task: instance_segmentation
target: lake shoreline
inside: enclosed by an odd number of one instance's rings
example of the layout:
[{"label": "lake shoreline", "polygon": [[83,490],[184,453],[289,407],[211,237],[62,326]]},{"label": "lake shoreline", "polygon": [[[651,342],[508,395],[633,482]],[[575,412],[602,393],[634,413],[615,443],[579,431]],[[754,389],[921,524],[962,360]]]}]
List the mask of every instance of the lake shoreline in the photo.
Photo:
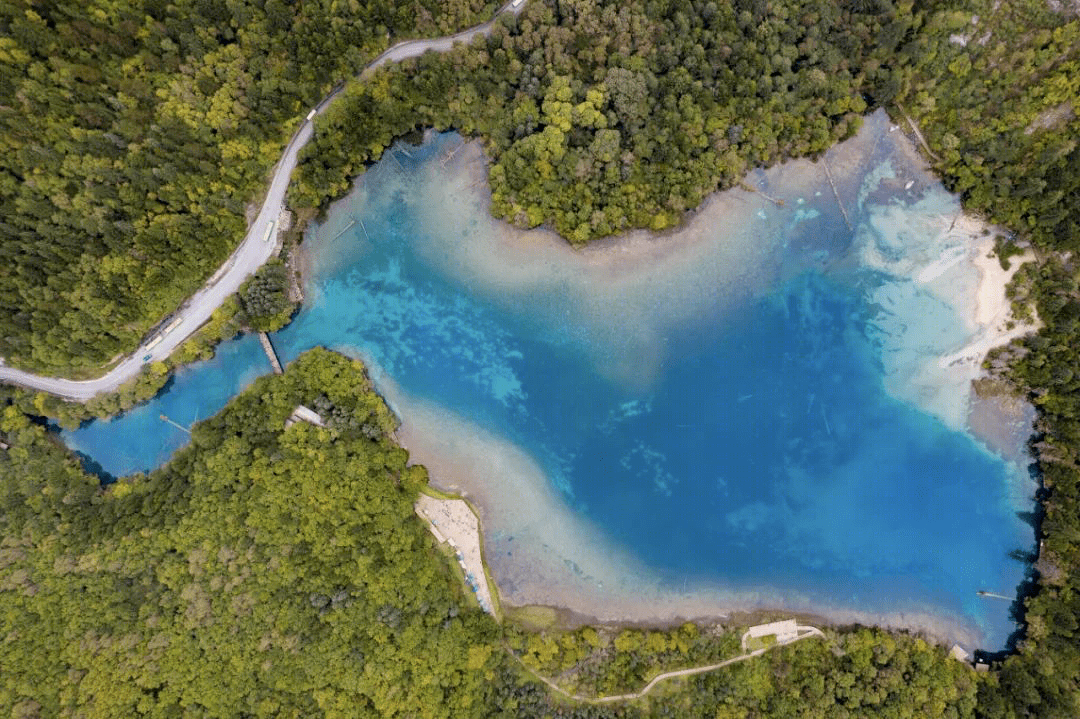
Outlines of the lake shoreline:
[{"label": "lake shoreline", "polygon": [[[892,174],[893,146],[878,115],[871,129],[829,159],[839,192],[834,198],[819,166],[804,160],[751,178],[763,191],[786,200],[786,211],[753,192],[737,190],[712,196],[681,233],[612,240],[580,253],[550,234],[518,231],[489,219],[478,146],[462,148],[448,168],[438,160],[460,142],[445,136],[419,154],[375,166],[306,243],[308,306],[273,340],[285,360],[316,344],[365,358],[380,391],[405,423],[398,435],[415,462],[429,467],[433,485],[459,491],[474,501],[484,524],[486,554],[502,595],[512,605],[554,604],[603,621],[658,623],[760,610],[811,612],[836,624],[857,623],[911,629],[974,647],[982,631],[1002,637],[1003,603],[985,604],[973,596],[977,587],[1008,593],[1015,582],[999,561],[1015,545],[998,507],[988,507],[994,528],[972,516],[980,500],[954,504],[907,469],[902,455],[870,452],[878,461],[834,477],[843,465],[806,465],[812,474],[787,474],[833,448],[890,447],[879,434],[854,443],[837,437],[863,422],[865,410],[827,407],[820,388],[840,375],[822,374],[816,386],[796,386],[796,411],[806,448],[783,458],[763,492],[749,492],[758,473],[745,436],[707,467],[665,465],[708,453],[708,446],[681,443],[683,415],[651,407],[659,381],[683,360],[670,343],[673,335],[717,332],[747,307],[788,308],[808,329],[806,342],[830,336],[820,366],[847,367],[835,351],[849,315],[818,304],[807,276],[835,273],[840,283],[862,278],[856,242],[880,242],[892,286],[902,283],[891,342],[919,342],[922,332],[904,339],[902,326],[913,317],[908,278],[937,256],[956,206],[899,157]],[[159,412],[186,424],[221,407],[201,389],[189,395],[175,390],[101,434],[99,447],[119,456],[116,432],[134,438],[133,457],[160,428]],[[188,379],[230,396],[236,392],[221,382],[224,369],[237,388],[267,367],[258,343],[239,341]],[[570,396],[541,408],[550,421],[576,420],[581,425],[549,444],[526,423],[528,393],[557,391],[572,380],[597,393],[596,412]],[[609,464],[572,466],[581,436],[597,445],[650,424],[671,429],[672,444],[611,446]],[[902,513],[900,530],[885,536],[895,506],[859,480],[882,461],[901,469],[884,489],[917,498]],[[753,404],[779,406],[766,387],[772,380],[751,373],[717,393],[688,395],[688,400],[738,408],[748,380],[763,384]],[[843,202],[857,220],[886,212],[877,236],[846,236],[837,205]],[[957,251],[945,258],[967,273],[960,287],[946,273],[926,292],[977,291],[975,275]],[[555,367],[569,355],[583,373],[577,381],[525,368],[526,353],[546,358],[543,367]],[[458,394],[487,402],[478,414],[469,402],[440,405],[433,370]],[[801,355],[801,345],[758,344],[755,357]],[[952,505],[963,511],[968,532],[954,526],[953,515],[927,521],[924,515]],[[504,330],[494,319],[527,308],[526,322]],[[754,415],[735,415],[723,433],[754,425]],[[698,379],[699,390],[723,379],[725,364]],[[897,230],[909,217],[915,225],[909,252]],[[526,346],[513,332],[545,330]],[[611,518],[633,517],[633,529],[605,524]],[[875,350],[861,339],[842,355]],[[454,289],[443,297],[433,293],[431,280]],[[956,325],[960,314],[942,310],[940,320]],[[724,476],[744,485],[729,497]],[[972,249],[950,235],[950,251]],[[809,366],[794,363],[787,376],[804,374]],[[684,501],[698,492],[708,503],[675,504]],[[876,303],[868,312],[888,314],[889,305]],[[787,337],[779,324],[768,337]]]},{"label": "lake shoreline", "polygon": [[[455,420],[428,406],[419,422],[409,399],[377,382],[405,422],[398,438],[417,462],[428,467],[433,486],[468,497],[478,509],[484,526],[497,528],[490,534],[485,532],[485,552],[492,558],[492,575],[499,581],[500,598],[510,606],[550,605],[588,622],[617,623],[626,626],[660,626],[684,621],[723,621],[736,614],[798,615],[834,626],[871,625],[898,631],[911,631],[943,644],[958,643],[974,649],[980,642],[977,631],[964,619],[914,605],[891,613],[824,606],[807,598],[792,597],[790,602],[770,600],[780,592],[751,592],[752,598],[732,591],[665,592],[655,580],[644,593],[640,584],[615,597],[601,587],[612,587],[618,572],[602,577],[567,546],[566,537],[611,550],[592,528],[571,527],[576,520],[556,490],[537,491],[536,484],[549,482],[529,458],[514,447],[476,453],[466,446],[473,437],[464,430],[451,445],[430,438],[443,435]],[[603,239],[578,250],[549,229],[522,230],[499,221],[498,239],[479,249],[463,242],[454,250],[463,256],[461,268],[474,263],[491,268],[505,285],[479,289],[494,294],[504,286],[528,285],[539,270],[554,263],[568,263],[587,276],[587,286],[602,294],[610,286],[631,282],[636,272],[698,262],[706,230],[733,217],[758,212],[758,216],[774,214],[775,206],[759,194],[738,188],[712,194],[677,227],[657,233],[638,231]],[[979,276],[975,293],[957,302],[957,312],[971,327],[980,327],[976,343],[965,344],[967,383],[982,375],[981,362],[986,350],[1016,335],[1009,335],[1001,324],[1001,311],[1008,312],[1003,287],[1012,274],[994,271],[991,264],[976,265]],[[465,142],[440,169],[451,173],[441,179],[468,211],[490,213],[487,160],[477,142]],[[962,262],[976,263],[987,253],[981,224],[975,217],[943,215],[939,218],[939,232],[966,243]],[[557,518],[550,521],[565,531],[507,538],[501,528],[515,523],[495,514],[515,505],[533,504],[533,513]],[[756,172],[746,178],[753,187],[761,184],[770,195],[824,173],[821,164],[798,159],[767,177]],[[835,201],[857,206],[852,178],[858,178],[859,160],[833,155],[833,172],[841,190]],[[542,551],[526,560],[506,559],[531,541],[551,554],[545,558]],[[514,481],[515,491],[506,492],[506,477],[516,474],[534,477],[531,488]],[[866,145],[886,141],[908,143],[902,135],[853,139]],[[641,566],[623,555],[614,564],[633,568],[629,576],[642,577]],[[520,569],[546,566],[540,581]],[[490,448],[500,444],[494,436],[483,439]],[[980,425],[973,421],[967,429],[977,436]],[[522,517],[520,524],[532,527],[533,518]],[[921,162],[918,174],[931,177]],[[582,591],[582,585],[593,583],[593,591]],[[978,410],[968,403],[964,415]]]},{"label": "lake shoreline", "polygon": [[[685,622],[735,624],[767,617],[797,617],[814,623],[836,627],[863,625],[918,634],[946,647],[956,643],[970,650],[980,647],[979,631],[959,617],[949,617],[931,607],[911,607],[895,612],[868,612],[822,605],[811,599],[792,596],[790,603],[774,601],[785,593],[757,591],[754,599],[736,591],[700,585],[673,592],[657,575],[600,534],[568,506],[559,493],[547,485],[539,468],[521,450],[466,422],[448,418],[445,411],[405,395],[389,378],[376,377],[376,384],[403,422],[394,439],[410,452],[410,463],[426,466],[432,487],[468,500],[478,515],[486,563],[502,604],[512,610],[540,605],[554,609],[567,625],[596,624],[631,627],[675,626]],[[506,524],[517,524],[514,536],[507,536]]]},{"label": "lake shoreline", "polygon": [[[911,279],[931,292],[942,292],[974,334],[963,345],[941,356],[927,371],[953,375],[965,383],[965,395],[958,404],[940,414],[950,425],[970,433],[997,453],[1017,459],[1016,453],[1003,452],[1002,437],[1017,430],[1009,423],[1016,411],[1001,413],[991,402],[979,401],[972,389],[973,383],[995,377],[982,366],[988,352],[1040,329],[1041,321],[1015,322],[1005,289],[1022,264],[1035,260],[1031,250],[1011,259],[1009,270],[1002,267],[994,251],[996,238],[1007,235],[1007,231],[963,210],[954,215],[941,215],[939,233],[944,238],[956,239],[964,244],[962,255],[942,259],[939,267],[928,267]],[[736,209],[748,205],[759,212],[771,212],[775,200],[753,190],[755,185],[769,183],[761,177],[767,171],[759,169],[747,174],[737,186],[709,194],[698,207],[685,213],[680,223],[657,233],[639,229],[597,240],[583,247],[575,247],[546,225],[526,230],[492,217],[503,229],[493,254],[513,274],[534,260],[543,263],[568,260],[590,270],[591,281],[618,283],[634,271],[678,262],[680,257],[700,252],[710,227],[726,221]],[[452,182],[477,208],[490,216],[491,195],[486,176],[490,162],[478,140],[466,140],[444,167],[454,172]],[[869,140],[859,135],[832,147],[821,160],[795,159],[772,168],[782,186],[806,182],[809,176],[823,173],[830,154],[842,189],[853,171],[851,158],[867,150],[863,147],[836,157],[839,146],[869,145]],[[974,267],[978,278],[972,295],[957,294],[954,288],[933,286],[955,261]],[[921,177],[917,181],[938,180],[910,137],[902,132],[886,135]],[[882,117],[869,116],[866,121],[892,122],[881,110]]]},{"label": "lake shoreline", "polygon": [[[704,628],[716,627],[726,631],[777,621],[793,619],[799,623],[842,632],[863,627],[869,627],[896,634],[906,634],[919,637],[944,649],[959,645],[970,652],[978,648],[971,644],[965,645],[966,633],[947,630],[918,628],[902,625],[863,621],[859,619],[847,620],[815,610],[761,608],[733,609],[725,613],[683,617],[679,616],[651,619],[606,619],[554,605],[521,605],[505,604],[504,609],[508,619],[541,630],[570,631],[587,626],[617,630],[671,630],[688,623]],[[542,622],[531,619],[538,614],[543,618]]]},{"label": "lake shoreline", "polygon": [[[716,606],[709,600],[707,591],[697,589],[669,604],[669,611],[657,610],[659,604],[649,600],[605,603],[602,597],[584,598],[579,588],[568,587],[545,602],[515,601],[500,587],[496,569],[491,565],[487,523],[492,498],[468,490],[477,477],[467,458],[456,462],[438,461],[424,465],[429,472],[429,486],[439,495],[463,500],[471,507],[477,522],[484,572],[503,614],[514,621],[515,614],[528,624],[527,617],[538,609],[552,618],[542,629],[571,630],[584,626],[600,626],[618,629],[654,629],[673,628],[689,622],[701,626],[741,627],[782,619],[795,619],[800,622],[839,630],[850,627],[871,626],[889,631],[916,635],[947,649],[957,643],[971,652],[979,647],[975,631],[958,619],[950,619],[931,612],[868,613],[847,609],[821,607],[814,605],[788,607],[736,602]],[[395,441],[410,452],[410,463],[431,451],[419,437],[427,431],[403,423],[395,434]],[[390,380],[382,378],[380,383],[389,383],[392,409],[415,416],[427,410],[418,411]],[[439,450],[445,460],[447,452],[444,448]]]},{"label": "lake shoreline", "polygon": [[[850,158],[861,152],[850,148],[871,142],[860,133],[832,147],[821,160],[794,159],[770,168],[751,171],[735,187],[710,193],[697,208],[685,212],[679,224],[659,232],[637,229],[597,240],[577,248],[546,225],[524,230],[490,214],[491,194],[487,179],[490,162],[479,140],[466,139],[440,167],[453,173],[447,184],[461,193],[465,201],[492,219],[501,229],[496,246],[484,248],[493,254],[485,262],[499,264],[511,282],[520,281],[538,266],[570,261],[589,274],[589,283],[599,283],[598,292],[609,282],[617,285],[642,268],[673,265],[700,252],[708,231],[717,224],[725,224],[737,207],[746,213],[746,204],[760,213],[773,210],[774,200],[752,188],[777,181],[782,185],[798,184],[811,175],[823,174],[830,155],[842,189],[852,168]],[[962,320],[977,331],[970,341],[937,360],[942,370],[965,368],[969,383],[990,376],[981,366],[989,351],[1038,330],[1042,322],[1013,323],[1005,288],[1021,265],[1035,259],[1030,250],[1012,260],[1009,270],[1003,269],[993,252],[995,239],[1006,231],[962,210],[954,216],[942,216],[942,235],[960,238],[968,244],[962,261],[974,267],[978,275],[977,289],[971,297],[950,297]],[[925,178],[938,181],[911,138],[900,131],[888,137]],[[313,271],[305,245],[332,238],[310,238],[300,245],[297,257],[301,285],[308,289]],[[865,118],[864,123],[892,121],[881,111]],[[924,276],[912,277],[918,284],[930,284],[937,278]],[[850,149],[837,160],[836,153],[842,145]],[[779,175],[765,181],[761,176],[767,172]],[[971,410],[970,402],[961,414],[965,419]],[[334,227],[333,239],[345,229]],[[462,246],[460,252],[469,253],[472,249]],[[320,235],[331,228],[319,227]]]}]

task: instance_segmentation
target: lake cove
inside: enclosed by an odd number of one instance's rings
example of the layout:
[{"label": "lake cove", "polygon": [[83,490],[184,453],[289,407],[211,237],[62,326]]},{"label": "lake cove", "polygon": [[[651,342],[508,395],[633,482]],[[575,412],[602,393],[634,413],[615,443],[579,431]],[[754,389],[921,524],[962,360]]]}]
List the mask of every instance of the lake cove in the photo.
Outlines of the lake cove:
[{"label": "lake cove", "polygon": [[[796,162],[747,176],[748,188],[714,195],[679,232],[658,238],[640,232],[575,252],[547,231],[517,231],[489,217],[481,151],[454,135],[433,135],[422,147],[398,146],[362,177],[304,242],[307,305],[292,324],[272,338],[285,362],[318,344],[364,358],[402,423],[400,438],[440,487],[462,491],[477,503],[485,530],[485,551],[504,601],[556,605],[605,620],[665,621],[753,608],[782,608],[823,614],[831,619],[919,629],[972,646],[999,650],[1014,627],[1005,601],[979,598],[977,590],[1013,595],[1026,567],[1009,554],[1033,549],[1033,530],[1016,515],[1034,507],[1023,447],[1030,415],[969,419],[970,387],[986,347],[1006,339],[1001,284],[1007,276],[985,260],[990,241],[928,173],[904,136],[880,112],[868,118],[858,136],[829,151],[825,163]],[[167,393],[121,418],[64,433],[65,441],[115,475],[157,466],[187,440],[183,431],[158,419],[162,413],[182,424],[207,416],[269,366],[253,337],[222,345],[217,359],[181,370]]]}]

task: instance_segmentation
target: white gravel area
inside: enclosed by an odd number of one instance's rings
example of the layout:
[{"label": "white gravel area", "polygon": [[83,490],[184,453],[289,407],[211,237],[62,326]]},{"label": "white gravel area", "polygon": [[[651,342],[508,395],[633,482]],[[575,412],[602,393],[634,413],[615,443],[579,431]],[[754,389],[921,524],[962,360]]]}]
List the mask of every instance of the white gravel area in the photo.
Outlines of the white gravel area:
[{"label": "white gravel area", "polygon": [[475,594],[483,610],[494,615],[494,604],[484,570],[481,548],[481,538],[478,519],[467,503],[461,499],[440,499],[421,494],[415,506],[417,514],[427,522],[431,531],[440,543],[447,543],[454,549],[456,557],[466,576],[466,581]]}]

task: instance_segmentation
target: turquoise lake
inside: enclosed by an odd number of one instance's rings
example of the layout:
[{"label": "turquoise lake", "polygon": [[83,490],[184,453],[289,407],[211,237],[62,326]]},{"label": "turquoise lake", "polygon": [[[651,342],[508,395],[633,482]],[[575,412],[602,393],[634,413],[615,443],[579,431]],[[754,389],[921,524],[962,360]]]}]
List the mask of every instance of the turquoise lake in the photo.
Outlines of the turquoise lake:
[{"label": "turquoise lake", "polygon": [[[835,619],[908,626],[995,651],[1014,629],[1007,602],[976,597],[977,589],[1013,595],[1026,567],[1009,554],[1033,549],[1033,531],[1017,514],[1034,508],[1023,444],[1030,416],[1017,416],[1006,432],[1013,446],[991,448],[968,430],[969,383],[978,367],[946,359],[984,332],[967,316],[980,278],[966,260],[973,240],[952,228],[959,205],[923,169],[900,134],[881,113],[869,118],[859,135],[828,154],[836,195],[819,165],[802,162],[752,174],[746,182],[775,199],[740,190],[713,198],[679,233],[655,239],[641,233],[576,254],[548,233],[514,231],[487,215],[480,151],[454,135],[435,135],[420,147],[399,146],[362,177],[305,241],[306,303],[292,324],[272,337],[283,362],[318,344],[364,358],[403,424],[401,439],[439,485],[469,493],[481,508],[487,557],[504,598],[516,603],[552,603],[602,618],[661,620],[761,607],[817,612]],[[156,468],[188,439],[161,414],[185,426],[215,413],[237,392],[270,368],[255,337],[222,344],[215,359],[180,370],[164,394],[119,418],[63,433],[65,442],[115,476]]]}]

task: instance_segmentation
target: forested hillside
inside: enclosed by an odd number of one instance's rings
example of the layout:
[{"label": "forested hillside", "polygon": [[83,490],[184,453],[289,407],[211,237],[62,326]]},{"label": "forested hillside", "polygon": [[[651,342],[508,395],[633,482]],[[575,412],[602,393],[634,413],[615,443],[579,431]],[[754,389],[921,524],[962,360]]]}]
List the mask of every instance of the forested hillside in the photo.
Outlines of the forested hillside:
[{"label": "forested hillside", "polygon": [[[738,653],[737,633],[704,632],[689,624],[667,631],[611,630],[537,633],[498,625],[475,607],[411,507],[426,476],[388,436],[394,420],[356,362],[319,349],[296,360],[283,376],[264,377],[192,432],[192,443],[157,472],[126,477],[103,489],[45,429],[4,401],[0,408],[0,522],[0,714],[22,719],[68,717],[401,717],[490,718],[730,716],[972,716],[978,677],[973,670],[919,639],[866,629],[830,633],[829,640],[809,640],[686,684],[669,685],[645,702],[601,706],[567,703],[527,676],[517,660],[589,695],[639,687],[658,670],[715,661]],[[298,403],[320,407],[331,426],[283,425]]]},{"label": "forested hillside", "polygon": [[962,195],[967,209],[985,214],[1043,250],[1080,250],[1080,159],[1080,24],[1075,15],[1054,10],[1048,2],[997,2],[980,0],[962,3],[931,2],[922,27],[901,50],[900,62],[907,66],[898,83],[906,89],[896,99],[895,120],[903,122],[908,115],[917,121],[931,149],[930,159],[948,187]]},{"label": "forested hillside", "polygon": [[574,244],[637,227],[660,229],[676,224],[710,192],[734,185],[748,169],[793,157],[816,156],[857,129],[862,114],[893,97],[896,50],[914,28],[910,5],[809,0],[715,2],[699,0],[628,1],[563,0],[549,3],[532,2],[518,19],[507,18],[489,39],[445,56],[428,56],[387,69],[352,85],[318,125],[315,140],[307,146],[294,202],[315,207],[338,194],[395,137],[417,127],[451,128],[483,137],[493,161],[489,174],[495,214],[527,227],[548,223]]},{"label": "forested hillside", "polygon": [[[834,646],[805,643],[689,684],[693,689],[630,707],[566,707],[520,677],[488,619],[466,609],[407,507],[420,479],[389,440],[299,426],[283,433],[278,421],[293,402],[323,392],[357,422],[386,429],[388,418],[337,359],[306,359],[301,373],[263,380],[195,434],[194,446],[152,477],[127,478],[105,492],[27,416],[8,406],[0,430],[12,449],[0,453],[0,708],[17,716],[322,715],[516,716],[870,716],[1080,717],[1080,274],[1079,25],[1069,3],[1024,0],[859,1],[531,0],[525,13],[473,47],[407,62],[354,83],[320,123],[293,192],[294,203],[314,207],[337,195],[396,137],[420,127],[454,128],[483,137],[492,161],[493,211],[525,226],[548,222],[575,244],[635,226],[667,227],[716,187],[731,186],[747,167],[820,152],[855,128],[861,113],[883,104],[906,129],[908,113],[924,134],[935,169],[964,200],[1039,249],[1039,266],[1022,273],[1017,297],[1033,300],[1046,328],[1000,357],[1040,410],[1038,449],[1045,511],[1020,652],[978,685],[936,649],[877,631],[846,635]],[[470,24],[486,10],[478,2],[386,4],[213,0],[62,2],[15,0],[0,7],[0,357],[46,372],[88,370],[129,349],[217,266],[242,237],[244,204],[257,199],[266,173],[304,109],[390,41]],[[611,671],[547,648],[537,666],[585,662],[587,687],[622,686],[656,662],[685,658],[627,640],[622,652],[603,646]],[[248,301],[273,310],[277,297],[255,291]]]},{"label": "forested hillside", "polygon": [[142,336],[212,274],[244,236],[246,204],[260,199],[264,180],[298,121],[334,84],[341,82],[390,43],[418,35],[440,35],[472,24],[495,6],[479,0],[389,2],[244,0],[10,0],[0,4],[0,283],[0,355],[9,363],[53,374],[98,369],[116,354],[133,350]]},{"label": "forested hillside", "polygon": [[[208,716],[425,716],[437,708],[446,717],[485,716],[473,710],[491,693],[486,683],[497,663],[495,624],[477,610],[463,608],[447,564],[436,560],[428,533],[413,515],[412,504],[426,473],[405,467],[406,453],[387,438],[393,419],[355,362],[318,350],[299,360],[286,376],[264,378],[192,434],[192,444],[158,472],[124,478],[104,491],[58,446],[10,406],[0,427],[12,449],[1,453],[0,648],[0,708],[4,715],[122,717],[178,715],[185,712]],[[298,404],[317,402],[332,406],[329,430],[302,423],[284,431],[284,421]]]}]

